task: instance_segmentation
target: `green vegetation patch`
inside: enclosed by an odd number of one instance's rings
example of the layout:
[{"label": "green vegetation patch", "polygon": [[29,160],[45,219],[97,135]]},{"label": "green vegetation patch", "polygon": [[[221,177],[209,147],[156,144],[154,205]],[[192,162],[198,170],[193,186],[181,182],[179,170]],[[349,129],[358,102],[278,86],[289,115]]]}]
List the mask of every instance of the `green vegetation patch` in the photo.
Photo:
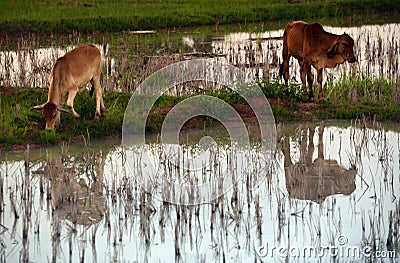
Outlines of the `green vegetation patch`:
[{"label": "green vegetation patch", "polygon": [[107,115],[98,122],[94,122],[95,99],[89,97],[89,92],[85,92],[78,94],[75,100],[75,110],[82,115],[80,119],[75,119],[69,114],[62,114],[60,126],[51,131],[44,130],[45,126],[45,120],[40,111],[29,110],[33,106],[46,102],[47,98],[47,90],[43,89],[8,89],[2,88],[0,104],[0,144],[6,147],[17,144],[54,144],[64,140],[71,140],[78,136],[85,136],[100,137],[120,134],[121,125],[126,106],[131,94],[112,92],[108,92],[104,94],[104,99],[108,108]]},{"label": "green vegetation patch", "polygon": [[50,33],[70,33],[74,31],[85,32],[104,31],[139,30],[149,29],[183,27],[254,22],[283,21],[311,19],[362,15],[368,17],[375,15],[397,15],[400,8],[400,1],[380,0],[370,0],[360,1],[348,0],[306,1],[296,4],[288,4],[287,0],[268,0],[264,1],[248,0],[198,0],[184,1],[180,0],[162,1],[62,1],[57,0],[33,1],[18,0],[16,1],[2,1],[0,12],[0,31],[6,33],[27,32]]},{"label": "green vegetation patch", "polygon": [[[104,101],[107,108],[107,114],[98,121],[94,121],[95,99],[90,97],[88,91],[78,94],[75,100],[75,110],[81,115],[81,119],[75,119],[69,114],[62,114],[60,126],[52,131],[45,131],[45,121],[40,111],[33,111],[29,109],[33,106],[43,103],[47,100],[47,89],[18,89],[2,87],[0,105],[0,148],[10,148],[14,145],[37,144],[54,144],[67,140],[80,140],[82,136],[96,138],[121,135],[125,111],[131,97],[131,93],[113,92],[104,92]],[[268,99],[277,122],[286,121],[307,121],[333,119],[353,119],[364,118],[384,121],[388,120],[395,121],[400,121],[400,81],[389,81],[381,79],[365,78],[361,79],[346,77],[342,81],[324,86],[324,93],[327,101],[323,103],[309,103],[306,90],[297,85],[286,86],[278,83],[271,83],[267,80],[261,81],[258,84]],[[186,98],[162,95],[155,103],[147,119],[146,132],[159,132],[165,117],[171,108]],[[206,95],[217,97],[231,105],[239,112],[245,122],[254,123],[254,114],[249,106],[238,93],[227,88],[214,91],[207,91]],[[196,117],[187,123],[187,128],[199,128],[221,124],[209,117]],[[133,118],[129,118],[134,126],[136,113],[131,112]],[[146,99],[146,95],[139,95],[138,101]]]}]

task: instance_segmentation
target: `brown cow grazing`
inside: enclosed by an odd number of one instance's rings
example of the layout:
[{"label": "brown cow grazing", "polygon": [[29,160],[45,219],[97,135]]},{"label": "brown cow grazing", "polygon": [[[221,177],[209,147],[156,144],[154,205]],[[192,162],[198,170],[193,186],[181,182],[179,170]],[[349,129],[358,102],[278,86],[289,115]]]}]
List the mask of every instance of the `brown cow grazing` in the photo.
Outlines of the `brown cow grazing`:
[{"label": "brown cow grazing", "polygon": [[[60,123],[60,112],[66,113],[70,113],[76,118],[81,117],[74,109],[73,104],[76,94],[83,91],[85,86],[90,81],[95,92],[96,100],[95,120],[98,120],[101,115],[100,106],[104,116],[106,109],[103,100],[102,93],[102,89],[100,85],[101,63],[101,55],[99,49],[92,45],[80,45],[66,54],[62,57],[58,58],[49,76],[50,87],[48,93],[48,99],[46,103],[30,108],[37,110],[43,110],[43,115],[46,121],[46,129],[51,130]],[[61,107],[64,101],[71,110],[71,112]]]},{"label": "brown cow grazing", "polygon": [[357,61],[353,51],[354,41],[348,34],[337,35],[327,32],[323,29],[322,25],[318,23],[308,24],[302,21],[297,21],[288,23],[285,29],[283,39],[283,49],[282,53],[283,61],[280,68],[280,75],[284,77],[286,85],[288,84],[289,72],[289,60],[291,55],[298,60],[300,67],[300,73],[302,85],[306,87],[306,76],[309,87],[309,99],[314,101],[313,84],[314,77],[311,71],[311,65],[317,70],[318,92],[318,96],[320,101],[324,100],[322,89],[322,70],[325,68],[332,68],[347,61],[352,63]]}]

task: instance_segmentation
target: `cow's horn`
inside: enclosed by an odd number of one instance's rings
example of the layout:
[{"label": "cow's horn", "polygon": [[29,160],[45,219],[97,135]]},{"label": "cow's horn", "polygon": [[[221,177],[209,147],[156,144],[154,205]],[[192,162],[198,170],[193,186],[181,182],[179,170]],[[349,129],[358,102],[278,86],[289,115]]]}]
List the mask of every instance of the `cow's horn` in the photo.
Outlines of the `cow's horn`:
[{"label": "cow's horn", "polygon": [[46,103],[40,105],[36,105],[36,106],[30,108],[30,110],[42,110],[44,107]]},{"label": "cow's horn", "polygon": [[57,108],[60,112],[64,113],[73,114],[71,112],[66,109],[65,109],[60,106],[57,107]]}]

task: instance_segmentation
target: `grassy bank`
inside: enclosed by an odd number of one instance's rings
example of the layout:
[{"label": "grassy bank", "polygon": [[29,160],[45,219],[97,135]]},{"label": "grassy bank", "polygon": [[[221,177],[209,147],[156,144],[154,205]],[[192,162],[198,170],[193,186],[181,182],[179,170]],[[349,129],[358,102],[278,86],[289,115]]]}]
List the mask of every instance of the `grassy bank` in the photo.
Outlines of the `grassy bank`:
[{"label": "grassy bank", "polygon": [[75,31],[83,32],[104,31],[139,30],[161,28],[168,28],[253,22],[284,21],[303,19],[338,18],[346,16],[357,17],[379,17],[398,16],[400,8],[400,1],[380,0],[367,0],[363,1],[347,0],[305,1],[298,4],[288,4],[288,0],[268,0],[264,1],[254,0],[224,0],[220,1],[206,0],[198,0],[184,1],[180,0],[164,1],[64,1],[57,0],[37,1],[16,0],[18,1],[2,1],[0,12],[0,32],[7,33],[36,32],[41,33],[69,33]]},{"label": "grassy bank", "polygon": [[0,143],[6,146],[15,145],[21,145],[29,143],[40,144],[46,143],[53,144],[65,140],[79,139],[79,136],[88,136],[92,137],[111,136],[120,133],[122,121],[126,105],[130,98],[130,94],[119,93],[115,92],[109,92],[104,95],[104,99],[107,103],[109,114],[101,121],[97,122],[93,121],[95,105],[95,100],[89,97],[88,92],[80,94],[75,98],[75,110],[81,114],[81,119],[77,120],[68,114],[61,115],[61,125],[56,130],[48,131],[44,130],[45,126],[45,121],[40,111],[33,111],[29,108],[47,100],[47,95],[46,90],[38,89],[17,89],[11,88],[3,91],[1,95],[0,136]]},{"label": "grassy bank", "polygon": [[[87,92],[78,95],[75,101],[75,110],[82,115],[78,121],[68,114],[61,115],[61,125],[53,131],[44,130],[45,122],[40,112],[28,110],[33,106],[47,100],[46,90],[40,89],[2,89],[0,108],[0,149],[11,149],[16,145],[37,144],[54,144],[64,140],[80,140],[84,137],[96,138],[110,136],[120,136],[125,109],[132,94],[127,93],[109,92],[104,93],[104,100],[108,110],[107,115],[98,122],[93,121],[95,101]],[[280,84],[263,81],[258,84],[268,98],[276,121],[302,121],[336,119],[354,119],[366,117],[366,119],[400,121],[400,81],[392,82],[384,80],[370,79],[353,79],[347,78],[341,82],[325,86],[325,95],[328,101],[324,103],[309,103],[306,93],[298,85],[285,86]],[[148,131],[155,132],[160,130],[164,117],[175,104],[184,99],[183,97],[162,96],[156,104],[149,117],[146,127]],[[218,90],[207,94],[222,99],[230,104],[239,112],[246,123],[250,124],[254,123],[254,117],[251,110],[242,98],[237,94],[229,90]],[[187,123],[187,128],[204,128],[204,121],[208,124],[214,125],[218,122],[208,119],[196,119]]]}]

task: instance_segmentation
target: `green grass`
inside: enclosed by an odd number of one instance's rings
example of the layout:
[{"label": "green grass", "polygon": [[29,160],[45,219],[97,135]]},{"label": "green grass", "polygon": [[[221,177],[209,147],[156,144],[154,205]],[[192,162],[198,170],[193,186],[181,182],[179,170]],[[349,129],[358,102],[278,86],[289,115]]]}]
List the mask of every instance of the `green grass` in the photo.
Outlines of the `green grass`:
[{"label": "green grass", "polygon": [[308,100],[308,96],[306,91],[305,88],[297,84],[290,84],[287,86],[274,82],[272,83],[268,81],[264,80],[265,81],[260,81],[258,84],[261,89],[267,98],[274,98],[287,99],[294,102],[303,102]]},{"label": "green grass", "polygon": [[45,121],[40,111],[32,111],[29,107],[45,102],[47,98],[46,90],[38,89],[17,89],[12,92],[8,92],[1,95],[0,114],[0,145],[10,146],[10,145],[31,143],[38,144],[54,144],[64,140],[70,140],[79,135],[85,136],[89,133],[91,137],[112,136],[116,130],[119,135],[126,104],[130,97],[130,94],[111,92],[106,93],[104,97],[108,108],[107,115],[101,121],[97,122],[93,121],[95,105],[95,100],[89,97],[88,92],[81,93],[76,97],[75,104],[75,110],[81,114],[81,119],[77,120],[68,114],[62,114],[61,119],[61,125],[52,131],[44,131]]},{"label": "green grass", "polygon": [[398,121],[400,118],[400,80],[394,80],[390,81],[385,79],[381,79],[370,77],[360,78],[346,77],[339,82],[334,84],[329,84],[324,87],[324,93],[328,99],[328,103],[331,107],[334,118],[341,119],[352,119],[364,116],[381,120],[389,120]]},{"label": "green grass", "polygon": [[[95,100],[89,96],[89,92],[79,93],[75,100],[75,110],[82,115],[80,119],[74,119],[70,114],[62,114],[60,126],[52,131],[44,131],[45,121],[40,111],[31,111],[30,107],[45,102],[47,98],[47,91],[43,89],[10,89],[1,94],[0,103],[0,148],[9,148],[14,145],[37,144],[54,144],[67,140],[72,140],[82,136],[96,138],[111,136],[120,136],[126,107],[131,97],[131,93],[111,92],[104,92],[104,99],[107,110],[107,115],[97,122],[93,121],[95,105]],[[359,79],[347,77],[335,84],[329,84],[324,87],[324,92],[327,102],[319,104],[309,104],[306,92],[298,85],[287,86],[277,83],[271,83],[267,80],[258,83],[264,94],[269,98],[276,122],[336,119],[351,119],[364,118],[385,121],[400,121],[400,80],[392,81],[369,78]],[[163,95],[155,103],[146,124],[146,132],[159,132],[167,110],[186,98]],[[239,94],[228,89],[222,89],[206,94],[218,98],[236,107],[246,104]],[[194,127],[203,127],[204,123],[213,125],[217,123],[209,118],[197,119],[193,122]],[[147,98],[143,94],[143,99]]]},{"label": "green grass", "polygon": [[4,33],[28,32],[53,33],[70,33],[74,31],[84,32],[133,30],[184,27],[208,25],[257,22],[282,21],[304,19],[333,18],[339,19],[345,16],[364,16],[362,17],[397,15],[400,8],[400,1],[380,0],[367,0],[363,1],[347,0],[305,1],[299,4],[288,4],[286,0],[223,0],[219,1],[209,0],[193,0],[149,1],[144,0],[128,1],[79,1],[91,6],[79,6],[57,5],[61,0],[29,1],[25,0],[9,1],[2,0],[0,4],[0,31]]}]

